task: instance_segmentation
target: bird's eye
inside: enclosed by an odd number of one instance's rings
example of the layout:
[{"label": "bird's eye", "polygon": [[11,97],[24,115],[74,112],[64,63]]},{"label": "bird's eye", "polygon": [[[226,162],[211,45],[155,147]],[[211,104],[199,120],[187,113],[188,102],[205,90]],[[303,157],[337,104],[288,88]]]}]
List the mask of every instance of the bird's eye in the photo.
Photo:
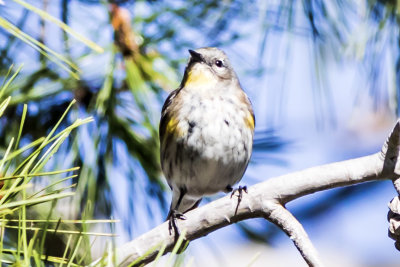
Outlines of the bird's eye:
[{"label": "bird's eye", "polygon": [[220,68],[221,67],[223,66],[223,62],[220,60],[216,60],[215,63],[216,66]]}]

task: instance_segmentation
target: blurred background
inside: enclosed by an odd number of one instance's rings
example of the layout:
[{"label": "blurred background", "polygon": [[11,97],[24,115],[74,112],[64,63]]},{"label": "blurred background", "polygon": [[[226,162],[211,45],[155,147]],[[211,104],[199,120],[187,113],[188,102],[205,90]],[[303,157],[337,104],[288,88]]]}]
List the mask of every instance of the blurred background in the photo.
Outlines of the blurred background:
[{"label": "blurred background", "polygon": [[[21,144],[26,144],[49,133],[73,98],[77,100],[63,125],[67,126],[78,117],[94,116],[94,122],[79,127],[53,157],[49,169],[81,166],[75,198],[57,210],[66,218],[115,218],[121,222],[104,226],[101,230],[118,234],[112,241],[117,247],[164,222],[172,195],[160,171],[159,158],[158,126],[162,104],[169,92],[178,86],[189,54],[186,50],[206,46],[217,46],[228,54],[243,86],[253,103],[256,116],[256,131],[253,157],[241,184],[252,185],[272,177],[313,166],[367,155],[379,151],[399,114],[400,62],[400,2],[394,0],[364,1],[348,0],[258,1],[236,0],[141,1],[59,0],[14,1],[6,0],[0,7],[0,17],[64,57],[72,65],[66,66],[58,63],[11,34],[3,25],[0,29],[0,76],[5,77],[11,65],[24,66],[3,97],[12,96],[11,104],[0,121],[0,154],[4,154],[11,137],[17,132],[24,102],[28,104],[28,112]],[[287,206],[302,223],[327,266],[399,266],[400,255],[387,235],[387,204],[396,194],[391,182],[378,182],[320,192],[294,201]],[[270,223],[260,219],[247,221],[224,228],[190,244],[184,259],[195,266],[266,266],[307,266],[287,236]],[[104,49],[103,53],[91,49],[55,25],[28,9],[23,3],[28,3],[57,18]],[[92,250],[93,258],[102,254],[106,238],[97,238]],[[222,194],[206,199],[203,203],[219,198]]]}]

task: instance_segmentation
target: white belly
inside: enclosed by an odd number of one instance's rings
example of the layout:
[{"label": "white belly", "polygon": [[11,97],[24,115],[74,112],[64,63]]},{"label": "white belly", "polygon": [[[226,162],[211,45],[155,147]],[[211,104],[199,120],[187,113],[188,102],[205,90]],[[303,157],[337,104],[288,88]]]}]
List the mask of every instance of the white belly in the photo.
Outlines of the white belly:
[{"label": "white belly", "polygon": [[[202,104],[202,108],[197,108],[190,112],[185,111],[180,114],[190,114],[185,117],[180,117],[178,127],[187,134],[167,144],[176,156],[163,161],[164,171],[167,175],[168,183],[175,189],[184,188],[187,190],[187,195],[198,197],[205,195],[213,194],[220,191],[225,191],[228,186],[233,186],[241,179],[249,161],[252,149],[253,136],[252,129],[248,128],[244,122],[247,114],[241,109],[235,110],[233,105],[221,105],[217,102],[200,103],[193,103],[198,106]],[[192,108],[188,106],[184,108]],[[221,106],[225,106],[224,110]]]}]

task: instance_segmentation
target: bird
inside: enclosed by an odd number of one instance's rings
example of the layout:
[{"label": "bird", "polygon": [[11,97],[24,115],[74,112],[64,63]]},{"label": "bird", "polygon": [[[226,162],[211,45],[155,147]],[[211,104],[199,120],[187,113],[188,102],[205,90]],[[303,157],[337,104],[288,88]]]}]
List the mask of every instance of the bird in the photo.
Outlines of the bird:
[{"label": "bird", "polygon": [[221,192],[232,193],[239,192],[239,205],[243,191],[247,192],[246,186],[233,188],[242,178],[250,160],[254,136],[255,118],[251,101],[242,88],[238,78],[225,52],[215,47],[204,47],[189,51],[190,55],[180,86],[169,94],[162,108],[159,130],[161,168],[169,186],[172,191],[172,199],[167,219],[169,226],[170,234],[173,227],[178,232],[176,225],[176,219],[185,219],[184,213],[196,208],[204,196],[212,195]]}]

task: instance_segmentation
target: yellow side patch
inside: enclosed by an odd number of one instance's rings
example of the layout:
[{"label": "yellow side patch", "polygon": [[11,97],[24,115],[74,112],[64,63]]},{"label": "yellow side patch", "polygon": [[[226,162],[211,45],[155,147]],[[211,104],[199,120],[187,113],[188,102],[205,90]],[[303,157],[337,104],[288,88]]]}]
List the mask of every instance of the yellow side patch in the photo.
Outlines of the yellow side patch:
[{"label": "yellow side patch", "polygon": [[247,114],[249,115],[245,118],[245,122],[247,126],[253,130],[254,130],[255,124],[254,118],[252,114]]},{"label": "yellow side patch", "polygon": [[183,130],[178,126],[179,121],[175,118],[171,118],[168,123],[166,127],[166,136],[171,135],[178,137],[180,137],[184,135],[185,134]]},{"label": "yellow side patch", "polygon": [[196,87],[209,84],[212,80],[211,77],[200,70],[192,70],[188,72],[187,78],[184,84],[185,87]]}]

